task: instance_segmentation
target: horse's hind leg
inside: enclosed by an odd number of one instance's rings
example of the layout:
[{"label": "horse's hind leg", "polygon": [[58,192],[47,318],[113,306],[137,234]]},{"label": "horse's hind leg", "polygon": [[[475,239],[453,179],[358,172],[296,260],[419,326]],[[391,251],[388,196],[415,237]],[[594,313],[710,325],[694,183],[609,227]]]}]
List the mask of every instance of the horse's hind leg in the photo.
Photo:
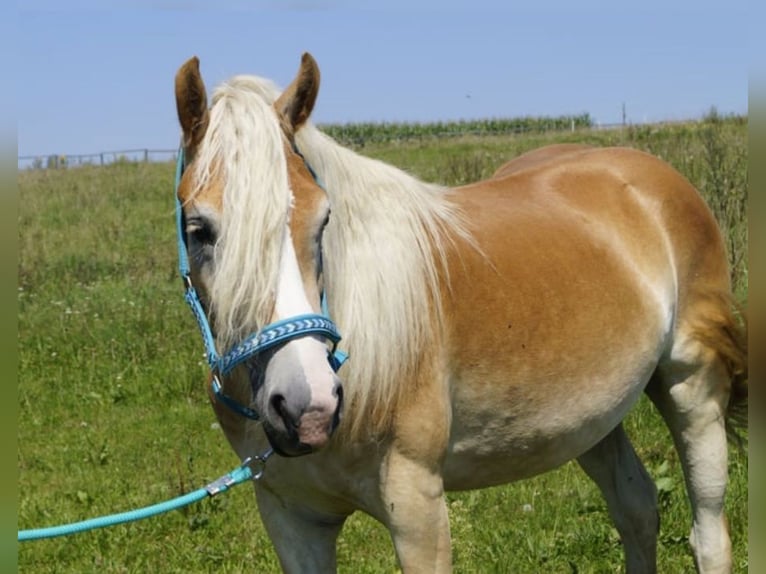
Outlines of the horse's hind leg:
[{"label": "horse's hind leg", "polygon": [[682,345],[676,345],[670,365],[661,366],[647,389],[647,393],[658,408],[670,430],[680,458],[693,513],[693,522],[690,540],[697,570],[702,573],[728,573],[731,569],[731,546],[724,511],[724,498],[728,475],[727,460],[728,456],[725,417],[730,377],[721,361],[717,360],[712,352],[692,342]]},{"label": "horse's hind leg", "polygon": [[693,514],[693,522],[690,539],[697,570],[704,573],[726,573],[731,571],[731,546],[724,511],[724,498],[728,477],[727,416],[745,414],[747,406],[747,352],[744,331],[733,316],[728,298],[696,298],[693,308],[687,304],[686,320],[679,324],[669,356],[661,362],[646,390],[667,423],[673,437],[682,465]]},{"label": "horse's hind leg", "polygon": [[619,425],[599,443],[577,459],[579,463],[588,475],[599,487],[607,503],[610,515],[621,537],[626,557],[626,570],[628,574],[656,572],[656,549],[659,520],[657,508],[657,497],[655,485],[637,456],[622,426]]}]

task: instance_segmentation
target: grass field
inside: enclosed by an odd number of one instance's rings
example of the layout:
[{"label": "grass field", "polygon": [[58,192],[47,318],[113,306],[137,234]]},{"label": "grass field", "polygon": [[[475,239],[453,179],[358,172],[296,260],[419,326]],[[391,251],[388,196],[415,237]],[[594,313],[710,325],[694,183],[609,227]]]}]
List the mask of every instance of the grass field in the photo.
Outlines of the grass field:
[{"label": "grass field", "polygon": [[[18,454],[19,528],[32,528],[88,518],[150,504],[195,489],[234,467],[238,462],[217,426],[203,389],[206,373],[200,340],[177,277],[172,197],[173,165],[120,163],[106,167],[30,171],[18,174],[20,196]],[[594,573],[623,571],[621,546],[599,493],[574,463],[520,484],[449,495],[455,572]],[[464,137],[369,144],[360,151],[408,169],[424,179],[454,185],[486,176],[506,160],[538,145],[564,141],[628,145],[651,151],[677,167],[697,186],[712,206],[727,235],[737,296],[747,301],[747,121],[742,118],[719,118],[713,114],[704,122],[681,126],[647,126],[606,132],[588,131],[529,137]],[[261,525],[250,486],[241,486],[228,494],[158,518],[61,539],[24,543],[17,550],[20,573],[242,572],[277,572],[277,561]],[[687,540],[691,520],[678,461],[667,431],[647,401],[642,401],[625,423],[638,452],[658,484],[661,508],[659,571],[675,573],[694,570]],[[340,572],[396,572],[397,566],[387,531],[361,513],[351,517],[339,540]],[[737,572],[747,572],[747,458],[733,451],[730,461],[731,484],[727,502]]]}]

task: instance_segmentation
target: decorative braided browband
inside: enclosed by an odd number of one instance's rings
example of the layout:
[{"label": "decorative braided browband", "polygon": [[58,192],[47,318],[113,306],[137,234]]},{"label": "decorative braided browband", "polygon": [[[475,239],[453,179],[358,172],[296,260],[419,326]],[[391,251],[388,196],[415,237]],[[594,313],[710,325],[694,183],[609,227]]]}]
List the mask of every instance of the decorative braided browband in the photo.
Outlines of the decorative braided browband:
[{"label": "decorative braided browband", "polygon": [[235,346],[223,357],[219,360],[217,369],[223,376],[231,371],[235,366],[251,357],[263,352],[280,344],[294,338],[312,334],[320,335],[330,340],[336,345],[341,338],[333,322],[324,316],[313,314],[295,316],[288,319],[270,324],[258,333],[251,335]]}]

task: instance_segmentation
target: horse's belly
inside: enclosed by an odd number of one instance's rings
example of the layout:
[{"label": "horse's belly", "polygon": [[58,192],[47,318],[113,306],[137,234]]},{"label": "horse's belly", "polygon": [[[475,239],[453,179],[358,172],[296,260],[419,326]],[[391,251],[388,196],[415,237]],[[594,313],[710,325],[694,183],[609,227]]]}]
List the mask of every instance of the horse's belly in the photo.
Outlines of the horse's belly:
[{"label": "horse's belly", "polygon": [[560,385],[546,385],[544,381],[535,381],[536,387],[525,386],[515,388],[511,385],[488,391],[486,385],[476,384],[475,390],[463,391],[454,405],[449,449],[442,469],[446,490],[460,490],[486,487],[531,477],[555,468],[587,451],[618,425],[639,397],[653,370],[653,365],[648,364],[635,370],[630,376],[594,385],[591,378],[569,382],[569,392],[562,392]]}]

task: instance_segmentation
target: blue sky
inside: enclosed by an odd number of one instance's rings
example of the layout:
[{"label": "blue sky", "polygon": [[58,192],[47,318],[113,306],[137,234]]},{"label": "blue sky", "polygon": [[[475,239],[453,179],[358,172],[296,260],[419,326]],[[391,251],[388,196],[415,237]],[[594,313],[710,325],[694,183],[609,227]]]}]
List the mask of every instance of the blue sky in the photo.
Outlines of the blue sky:
[{"label": "blue sky", "polygon": [[176,69],[189,57],[197,54],[208,89],[233,74],[252,73],[270,78],[283,86],[292,79],[303,51],[310,51],[318,61],[323,78],[314,118],[317,123],[367,121],[421,121],[529,115],[554,115],[587,112],[599,123],[619,122],[624,101],[629,122],[698,118],[714,105],[722,112],[746,113],[748,104],[748,10],[745,1],[707,2],[645,0],[636,2],[582,0],[577,2],[545,1],[518,3],[509,0],[353,2],[349,0],[311,1],[116,1],[100,0],[63,2],[29,0],[18,5],[15,47],[17,71],[16,110],[19,155],[76,154],[136,148],[172,149],[179,141],[172,82]]}]

